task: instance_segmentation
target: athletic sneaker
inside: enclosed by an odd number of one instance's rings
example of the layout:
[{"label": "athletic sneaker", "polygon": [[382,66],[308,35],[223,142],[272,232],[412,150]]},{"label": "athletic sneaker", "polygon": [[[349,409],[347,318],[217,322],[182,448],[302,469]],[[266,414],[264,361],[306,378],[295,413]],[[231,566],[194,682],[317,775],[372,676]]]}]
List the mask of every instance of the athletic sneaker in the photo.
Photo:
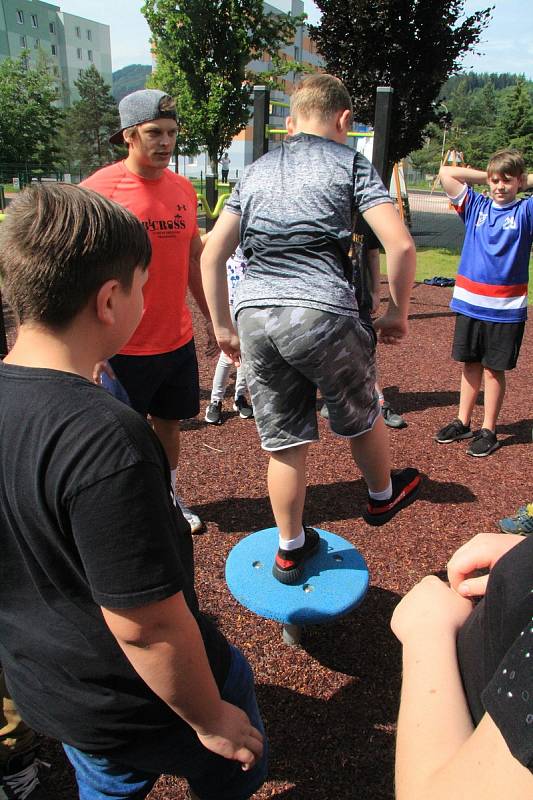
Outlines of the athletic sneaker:
[{"label": "athletic sneaker", "polygon": [[472,438],[473,434],[471,430],[470,426],[464,425],[461,420],[457,418],[450,423],[439,430],[434,438],[439,443],[449,443],[465,439]]},{"label": "athletic sneaker", "polygon": [[281,584],[290,585],[297,583],[303,575],[305,562],[312,557],[318,550],[320,545],[320,538],[318,533],[313,528],[304,526],[305,538],[305,542],[303,546],[294,550],[286,550],[279,548],[277,552],[272,570],[273,575]]},{"label": "athletic sneaker", "polygon": [[533,503],[530,503],[523,507],[520,507],[514,516],[501,519],[498,524],[501,531],[505,533],[516,534],[525,536],[533,533]]},{"label": "athletic sneaker", "polygon": [[381,409],[385,424],[389,427],[398,429],[402,428],[407,427],[407,424],[401,415],[395,412],[387,401],[384,401],[381,405]]},{"label": "athletic sneaker", "polygon": [[207,423],[215,425],[218,425],[222,424],[222,401],[216,401],[210,403],[207,407],[204,418]]},{"label": "athletic sneaker", "polygon": [[489,429],[482,428],[475,436],[471,444],[467,450],[467,454],[476,457],[484,457],[489,455],[501,446],[495,434]]},{"label": "athletic sneaker", "polygon": [[49,800],[49,796],[45,791],[39,781],[38,770],[39,765],[50,767],[50,764],[41,761],[35,757],[35,749],[28,752],[14,755],[10,758],[0,774],[0,799],[5,800]]},{"label": "athletic sneaker", "polygon": [[321,408],[319,413],[321,414],[319,415],[325,419],[329,419],[329,411],[327,405],[324,403]]},{"label": "athletic sneaker", "polygon": [[411,504],[417,498],[421,482],[421,474],[414,468],[406,468],[399,471],[391,473],[392,487],[392,497],[386,500],[376,500],[368,496],[368,506],[362,510],[363,519],[370,525],[379,526],[388,522],[402,509]]},{"label": "athletic sneaker", "polygon": [[240,395],[236,397],[233,406],[233,410],[238,412],[240,417],[244,419],[249,419],[254,417],[252,406],[249,403],[244,395]]},{"label": "athletic sneaker", "polygon": [[204,529],[204,524],[196,514],[184,504],[183,500],[176,493],[175,497],[178,505],[184,517],[189,524],[191,529],[191,533],[194,534],[200,533]]}]

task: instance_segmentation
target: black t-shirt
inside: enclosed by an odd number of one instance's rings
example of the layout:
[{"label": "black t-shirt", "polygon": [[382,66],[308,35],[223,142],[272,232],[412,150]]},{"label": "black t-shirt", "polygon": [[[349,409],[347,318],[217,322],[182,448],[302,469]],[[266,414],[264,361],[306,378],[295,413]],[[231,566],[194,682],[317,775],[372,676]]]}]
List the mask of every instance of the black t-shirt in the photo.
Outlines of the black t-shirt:
[{"label": "black t-shirt", "polygon": [[141,681],[105,624],[100,607],[135,608],[170,597],[181,590],[198,621],[217,684],[222,688],[229,665],[229,649],[224,637],[199,613],[193,585],[192,545],[189,528],[174,505],[166,456],[146,420],[101,388],[78,376],[53,370],[24,368],[0,362],[0,657],[10,690],[24,720],[36,730],[91,753],[131,750],[130,743],[164,731],[183,731],[185,723]]},{"label": "black t-shirt", "polygon": [[362,318],[369,320],[371,315],[372,307],[372,283],[368,258],[368,250],[379,249],[380,243],[376,236],[362,215],[358,214],[354,229],[352,249],[353,283],[360,314]]},{"label": "black t-shirt", "polygon": [[526,538],[498,561],[490,575],[486,595],[476,607],[459,633],[457,646],[461,673],[473,721],[477,725],[486,711],[496,724],[514,757],[533,772],[533,535]]}]

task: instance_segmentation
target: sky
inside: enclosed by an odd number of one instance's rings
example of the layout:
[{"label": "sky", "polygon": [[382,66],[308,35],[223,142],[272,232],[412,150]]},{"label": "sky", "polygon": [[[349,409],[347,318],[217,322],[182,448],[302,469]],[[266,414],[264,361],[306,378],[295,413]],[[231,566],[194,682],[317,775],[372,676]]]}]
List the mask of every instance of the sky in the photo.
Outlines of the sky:
[{"label": "sky", "polygon": [[[464,62],[465,69],[477,72],[500,72],[523,73],[533,81],[533,15],[531,11],[532,0],[466,0],[465,11],[469,13],[495,5],[492,21],[482,36],[482,40],[478,48],[484,55],[468,55]],[[113,71],[134,63],[151,64],[148,27],[140,10],[143,4],[141,0],[67,0],[56,0],[62,11],[82,16],[110,25]],[[319,18],[319,12],[312,0],[303,0],[310,22],[316,23]]]}]

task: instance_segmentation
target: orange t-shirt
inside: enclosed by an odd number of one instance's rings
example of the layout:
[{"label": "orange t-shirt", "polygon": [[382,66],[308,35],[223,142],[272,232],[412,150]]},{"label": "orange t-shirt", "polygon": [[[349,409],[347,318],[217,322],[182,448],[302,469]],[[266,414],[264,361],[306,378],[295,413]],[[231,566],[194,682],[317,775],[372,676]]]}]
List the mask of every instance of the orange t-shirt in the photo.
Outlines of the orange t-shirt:
[{"label": "orange t-shirt", "polygon": [[96,172],[81,184],[124,206],[134,213],[143,224],[149,235],[152,247],[152,258],[149,268],[149,276],[144,288],[144,312],[142,320],[130,339],[119,353],[127,355],[153,355],[172,351],[188,343],[193,336],[191,315],[185,301],[189,275],[189,259],[191,240],[198,235],[197,216],[197,196],[189,180],[166,169],[158,180],[149,180],[132,173],[121,160]]}]

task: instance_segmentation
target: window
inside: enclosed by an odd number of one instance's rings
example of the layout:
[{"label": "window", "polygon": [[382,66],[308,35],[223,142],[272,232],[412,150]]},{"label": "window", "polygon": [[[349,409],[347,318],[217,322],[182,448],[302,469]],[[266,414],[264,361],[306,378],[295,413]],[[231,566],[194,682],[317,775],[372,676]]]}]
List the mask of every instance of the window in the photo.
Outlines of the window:
[{"label": "window", "polygon": [[77,38],[81,38],[81,28],[78,26],[76,26],[75,29],[75,33]]},{"label": "window", "polygon": [[81,48],[77,48],[77,57],[80,61],[82,58],[82,50]]},{"label": "window", "polygon": [[88,29],[87,32],[87,39],[90,41],[92,41],[92,33],[90,29]]},{"label": "window", "polygon": [[40,38],[39,40],[38,38],[34,40],[34,49],[39,49],[40,47]]},{"label": "window", "polygon": [[27,46],[27,37],[24,35],[23,34],[20,38],[20,44],[21,48],[26,48]]},{"label": "window", "polygon": [[17,22],[21,24],[24,24],[24,12],[21,10],[17,10],[16,12]]},{"label": "window", "polygon": [[53,22],[49,22],[49,32],[53,34],[55,34],[55,23]]},{"label": "window", "polygon": [[88,50],[88,60],[91,62],[93,62],[93,52],[92,50]]},{"label": "window", "polygon": [[52,44],[51,47],[51,52],[53,56],[57,55],[57,49],[55,44]]},{"label": "window", "polygon": [[33,28],[37,28],[38,26],[38,18],[36,14],[32,14],[31,17],[31,24]]},{"label": "window", "polygon": [[300,48],[297,46],[295,46],[294,51],[294,59],[295,61],[299,61],[300,59]]}]

